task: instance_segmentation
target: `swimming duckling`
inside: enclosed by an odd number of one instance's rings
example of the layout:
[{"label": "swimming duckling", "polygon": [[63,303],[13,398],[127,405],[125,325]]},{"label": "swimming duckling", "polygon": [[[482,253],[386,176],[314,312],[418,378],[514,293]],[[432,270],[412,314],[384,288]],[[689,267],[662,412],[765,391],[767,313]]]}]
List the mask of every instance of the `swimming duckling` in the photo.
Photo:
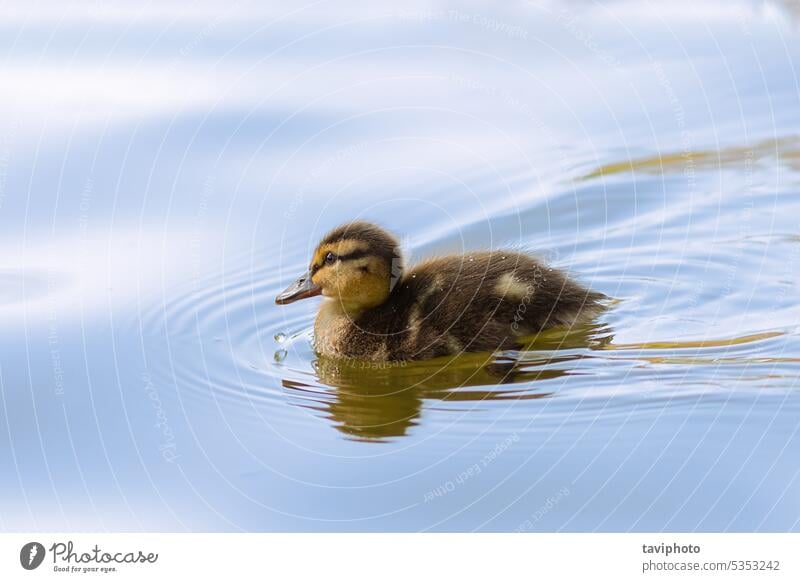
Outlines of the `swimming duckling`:
[{"label": "swimming duckling", "polygon": [[510,251],[489,251],[429,259],[405,270],[398,240],[375,224],[358,221],[338,227],[326,235],[315,250],[308,272],[275,298],[277,305],[319,295],[325,296],[315,320],[314,346],[319,354],[330,357],[377,361],[417,360],[468,352],[520,348],[524,337],[554,326],[570,326],[587,321],[600,312],[603,295],[585,288],[557,270],[548,268],[529,255]]}]

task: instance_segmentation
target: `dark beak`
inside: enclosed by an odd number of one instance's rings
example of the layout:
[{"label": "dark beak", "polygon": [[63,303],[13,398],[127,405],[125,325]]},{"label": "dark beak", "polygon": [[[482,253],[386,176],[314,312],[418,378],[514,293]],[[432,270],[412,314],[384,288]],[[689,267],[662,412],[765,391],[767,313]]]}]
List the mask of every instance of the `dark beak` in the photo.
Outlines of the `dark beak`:
[{"label": "dark beak", "polygon": [[300,278],[277,296],[275,300],[275,304],[284,305],[303,299],[320,295],[322,291],[321,287],[313,283],[310,274],[306,274]]}]

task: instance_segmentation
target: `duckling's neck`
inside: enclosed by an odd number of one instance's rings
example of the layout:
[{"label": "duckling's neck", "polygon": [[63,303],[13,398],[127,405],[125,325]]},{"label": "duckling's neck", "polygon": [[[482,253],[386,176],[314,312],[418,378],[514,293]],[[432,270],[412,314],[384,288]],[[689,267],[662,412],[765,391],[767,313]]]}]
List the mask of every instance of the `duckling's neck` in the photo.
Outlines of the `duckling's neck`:
[{"label": "duckling's neck", "polygon": [[342,343],[347,331],[351,328],[353,321],[359,317],[364,310],[343,303],[337,298],[324,297],[316,317],[314,329],[315,333],[315,346],[317,351],[325,355],[340,356],[345,353]]}]

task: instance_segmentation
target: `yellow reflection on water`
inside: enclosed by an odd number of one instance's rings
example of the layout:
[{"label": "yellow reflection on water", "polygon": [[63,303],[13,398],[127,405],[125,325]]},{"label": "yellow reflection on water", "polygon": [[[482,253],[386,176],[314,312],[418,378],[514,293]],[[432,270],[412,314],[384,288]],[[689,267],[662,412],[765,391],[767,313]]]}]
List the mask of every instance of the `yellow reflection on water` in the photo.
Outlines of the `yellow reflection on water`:
[{"label": "yellow reflection on water", "polygon": [[718,347],[731,346],[756,342],[786,335],[786,332],[780,331],[769,331],[732,338],[699,340],[689,341],[661,341],[621,344],[606,344],[601,348],[610,350],[677,349]]},{"label": "yellow reflection on water", "polygon": [[682,172],[689,166],[695,169],[708,169],[749,165],[765,158],[785,163],[795,169],[800,170],[800,136],[789,136],[781,138],[765,140],[750,146],[724,148],[719,150],[705,150],[667,153],[603,165],[581,177],[580,181],[607,175],[632,172],[640,172],[659,175]]},{"label": "yellow reflection on water", "polygon": [[424,401],[455,402],[473,401],[524,400],[547,397],[551,393],[508,387],[512,384],[555,378],[567,374],[563,369],[549,369],[530,371],[521,370],[515,361],[498,359],[493,354],[466,354],[453,358],[440,358],[422,362],[376,363],[319,357],[313,365],[319,381],[331,389],[320,395],[318,387],[287,380],[283,382],[285,388],[299,389],[318,396],[309,407],[323,413],[336,428],[350,437],[360,440],[380,440],[403,436],[418,422]]}]

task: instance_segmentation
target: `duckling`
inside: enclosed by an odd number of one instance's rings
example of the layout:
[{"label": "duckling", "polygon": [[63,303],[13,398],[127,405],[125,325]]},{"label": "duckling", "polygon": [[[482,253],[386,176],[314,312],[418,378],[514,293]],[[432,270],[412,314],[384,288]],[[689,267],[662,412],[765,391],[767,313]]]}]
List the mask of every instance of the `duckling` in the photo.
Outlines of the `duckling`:
[{"label": "duckling", "polygon": [[358,221],[338,227],[327,234],[315,249],[308,272],[276,297],[275,302],[281,305],[320,295],[324,297],[314,324],[314,348],[322,356],[383,362],[419,360],[468,352],[477,352],[521,348],[525,337],[555,326],[572,326],[589,320],[602,310],[603,294],[587,289],[558,270],[549,268],[527,254],[510,251],[486,251],[427,259],[406,270],[398,239],[375,224]]}]

